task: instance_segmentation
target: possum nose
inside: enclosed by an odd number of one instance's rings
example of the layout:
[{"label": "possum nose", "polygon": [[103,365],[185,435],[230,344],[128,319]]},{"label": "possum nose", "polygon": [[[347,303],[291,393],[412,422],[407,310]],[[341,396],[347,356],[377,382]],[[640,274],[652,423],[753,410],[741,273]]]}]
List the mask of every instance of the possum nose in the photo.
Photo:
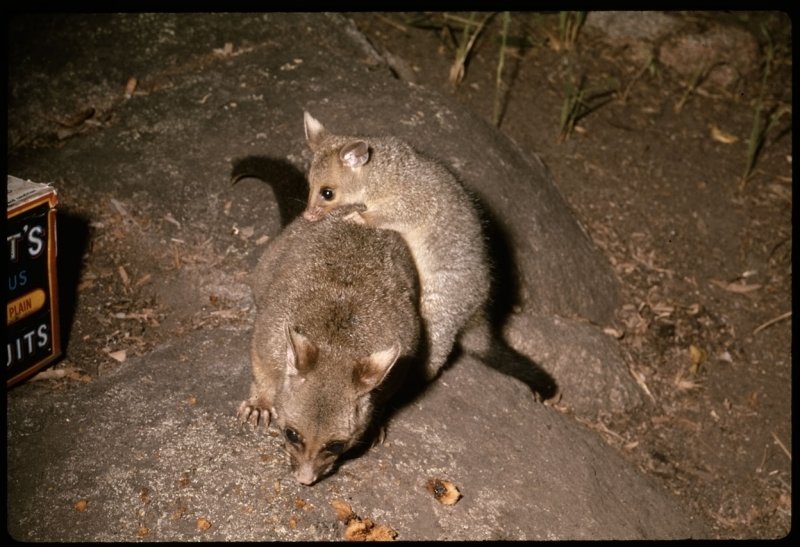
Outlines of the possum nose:
[{"label": "possum nose", "polygon": [[306,209],[303,213],[303,217],[310,221],[316,221],[322,218],[325,212],[323,208],[318,206],[316,207],[311,207]]},{"label": "possum nose", "polygon": [[308,486],[312,485],[317,479],[317,475],[313,468],[310,464],[302,464],[294,473],[295,479],[301,484]]}]

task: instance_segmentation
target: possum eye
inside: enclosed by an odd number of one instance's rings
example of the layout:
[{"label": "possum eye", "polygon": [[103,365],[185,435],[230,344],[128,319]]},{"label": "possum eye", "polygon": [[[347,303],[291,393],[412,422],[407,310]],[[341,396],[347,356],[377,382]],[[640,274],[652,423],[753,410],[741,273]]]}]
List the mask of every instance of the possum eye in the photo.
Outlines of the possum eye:
[{"label": "possum eye", "polygon": [[284,431],[284,435],[289,442],[293,444],[300,444],[300,437],[298,433],[294,429],[287,427]]},{"label": "possum eye", "polygon": [[322,198],[326,201],[330,201],[334,199],[335,195],[335,194],[334,190],[328,187],[323,187],[320,191],[319,193]]},{"label": "possum eye", "polygon": [[330,453],[336,455],[340,455],[344,451],[346,444],[342,441],[332,441],[325,446],[325,450]]}]

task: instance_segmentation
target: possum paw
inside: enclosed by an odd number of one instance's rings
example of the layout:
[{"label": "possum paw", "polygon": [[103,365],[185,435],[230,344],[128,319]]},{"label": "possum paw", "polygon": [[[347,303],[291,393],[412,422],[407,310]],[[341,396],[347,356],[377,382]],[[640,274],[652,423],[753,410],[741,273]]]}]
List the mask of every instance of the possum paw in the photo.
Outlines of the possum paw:
[{"label": "possum paw", "polygon": [[258,407],[251,400],[244,400],[239,406],[237,413],[237,417],[241,423],[249,423],[255,427],[259,426],[259,421],[266,429],[269,425],[271,419],[269,410]]},{"label": "possum paw", "polygon": [[358,224],[365,224],[366,222],[365,218],[362,216],[361,212],[357,211],[353,211],[345,216],[344,219],[346,221]]}]

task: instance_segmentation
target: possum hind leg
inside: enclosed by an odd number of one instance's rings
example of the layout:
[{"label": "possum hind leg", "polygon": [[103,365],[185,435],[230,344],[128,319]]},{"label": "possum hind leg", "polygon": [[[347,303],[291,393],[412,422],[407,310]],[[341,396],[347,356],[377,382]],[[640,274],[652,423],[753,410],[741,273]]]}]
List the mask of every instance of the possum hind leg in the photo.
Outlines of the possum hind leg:
[{"label": "possum hind leg", "polygon": [[481,319],[484,315],[478,312],[483,306],[483,299],[480,294],[473,294],[468,299],[458,285],[445,278],[439,284],[429,283],[427,287],[423,286],[423,294],[421,299],[420,312],[425,324],[428,341],[428,357],[425,369],[428,380],[435,378],[450,356],[462,330],[469,325],[470,340],[476,347],[476,351],[488,345],[488,338],[482,343],[483,334],[489,332],[488,324],[484,327]]}]

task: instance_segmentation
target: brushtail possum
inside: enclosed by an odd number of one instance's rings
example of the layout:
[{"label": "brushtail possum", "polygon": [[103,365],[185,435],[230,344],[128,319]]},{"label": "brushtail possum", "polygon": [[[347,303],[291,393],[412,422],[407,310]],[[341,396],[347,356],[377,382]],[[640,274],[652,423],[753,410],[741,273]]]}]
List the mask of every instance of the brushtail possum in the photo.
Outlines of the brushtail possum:
[{"label": "brushtail possum", "polygon": [[309,486],[330,472],[341,455],[357,444],[380,409],[400,385],[420,346],[419,288],[412,258],[402,238],[392,232],[375,230],[342,219],[348,212],[345,208],[315,223],[299,216],[268,246],[254,271],[252,281],[257,310],[251,349],[252,381],[249,399],[242,402],[238,411],[239,420],[269,425],[271,417],[283,436],[296,481]]},{"label": "brushtail possum", "polygon": [[321,123],[306,112],[304,116],[306,141],[314,154],[308,176],[310,191],[304,217],[315,222],[338,208],[360,204],[363,210],[350,212],[347,219],[374,227],[398,232],[405,240],[414,258],[421,286],[420,312],[427,332],[428,344],[426,371],[428,379],[434,378],[445,364],[457,340],[466,351],[485,355],[491,344],[491,334],[486,311],[490,288],[490,267],[481,222],[473,199],[450,171],[438,162],[420,154],[404,141],[395,137],[356,137],[335,135],[327,131]]}]

